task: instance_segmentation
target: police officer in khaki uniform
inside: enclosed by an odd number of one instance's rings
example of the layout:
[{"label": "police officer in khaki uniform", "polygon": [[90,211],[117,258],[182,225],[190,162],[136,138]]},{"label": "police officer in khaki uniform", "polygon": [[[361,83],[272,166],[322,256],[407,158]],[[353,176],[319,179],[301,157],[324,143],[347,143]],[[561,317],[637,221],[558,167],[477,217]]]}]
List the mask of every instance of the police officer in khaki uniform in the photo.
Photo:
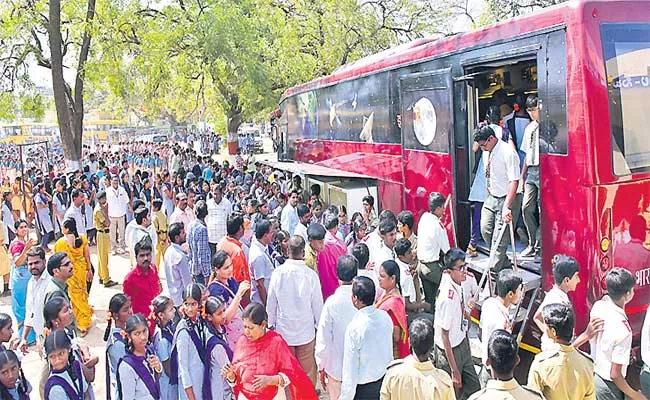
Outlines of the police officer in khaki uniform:
[{"label": "police officer in khaki uniform", "polygon": [[491,369],[492,379],[488,381],[486,387],[470,397],[469,400],[474,400],[478,399],[487,400],[532,400],[545,399],[544,395],[535,389],[524,386],[520,386],[514,378],[514,369],[519,362],[519,357],[517,353],[518,347],[516,339],[505,330],[499,329],[494,331],[490,337],[488,345],[488,365]]},{"label": "police officer in khaki uniform", "polygon": [[548,336],[554,343],[553,349],[545,351],[537,355],[534,360],[529,372],[528,385],[533,388],[540,390],[548,400],[581,399],[595,399],[594,378],[593,380],[594,367],[592,359],[573,347],[571,343],[574,331],[574,313],[570,306],[563,304],[550,304],[541,309]]}]

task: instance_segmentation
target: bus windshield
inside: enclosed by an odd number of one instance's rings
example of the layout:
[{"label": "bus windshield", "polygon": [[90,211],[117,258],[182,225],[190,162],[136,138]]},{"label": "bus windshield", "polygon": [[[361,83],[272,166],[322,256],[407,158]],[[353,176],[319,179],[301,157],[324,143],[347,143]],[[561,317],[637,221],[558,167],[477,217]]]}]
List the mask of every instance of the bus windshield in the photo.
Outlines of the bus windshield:
[{"label": "bus windshield", "polygon": [[608,23],[600,26],[603,43],[603,50],[607,80],[612,138],[614,174],[618,176],[650,171],[650,142],[647,138],[647,130],[650,125],[650,23]]}]

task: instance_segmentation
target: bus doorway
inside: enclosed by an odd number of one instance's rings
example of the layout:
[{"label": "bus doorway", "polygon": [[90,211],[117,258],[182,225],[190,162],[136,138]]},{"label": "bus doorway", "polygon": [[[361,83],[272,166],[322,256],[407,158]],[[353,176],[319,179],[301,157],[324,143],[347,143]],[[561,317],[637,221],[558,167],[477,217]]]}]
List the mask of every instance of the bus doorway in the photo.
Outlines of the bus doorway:
[{"label": "bus doorway", "polygon": [[[463,79],[467,86],[468,134],[467,141],[468,145],[465,160],[456,160],[466,163],[469,192],[466,199],[470,204],[472,227],[471,238],[467,253],[479,259],[483,258],[490,254],[489,244],[484,241],[480,230],[481,211],[487,192],[486,173],[489,153],[482,151],[474,141],[473,137],[474,131],[479,124],[488,124],[495,133],[496,137],[514,148],[519,155],[519,171],[523,169],[528,144],[523,142],[526,128],[532,121],[531,114],[526,108],[526,99],[530,96],[538,96],[537,59],[533,53],[523,57],[504,60],[503,59],[466,68]],[[515,240],[514,247],[518,266],[538,274],[541,272],[541,236],[539,232],[541,217],[538,206],[534,204],[527,206],[527,222],[524,217],[524,181],[520,181],[517,197],[512,205],[518,208],[515,213],[517,218],[513,223]],[[508,254],[513,262],[513,244],[508,246]],[[527,224],[533,231],[537,227],[534,233],[528,234]],[[505,234],[510,238],[511,234],[507,228]],[[539,167],[532,171],[539,175]],[[536,203],[539,204],[539,193],[536,197]],[[537,192],[539,192],[539,180],[537,179]]]}]

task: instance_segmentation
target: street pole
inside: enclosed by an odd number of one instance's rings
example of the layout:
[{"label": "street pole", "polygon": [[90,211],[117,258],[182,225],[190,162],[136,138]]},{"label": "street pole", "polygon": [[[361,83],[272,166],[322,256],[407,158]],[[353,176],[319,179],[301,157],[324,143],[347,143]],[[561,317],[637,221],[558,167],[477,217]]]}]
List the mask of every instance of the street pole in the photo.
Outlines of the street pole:
[{"label": "street pole", "polygon": [[21,188],[23,204],[23,210],[25,214],[25,218],[28,218],[28,215],[26,205],[25,187],[24,166],[23,153],[22,148],[23,144],[20,144],[19,147],[20,166],[21,174]]}]

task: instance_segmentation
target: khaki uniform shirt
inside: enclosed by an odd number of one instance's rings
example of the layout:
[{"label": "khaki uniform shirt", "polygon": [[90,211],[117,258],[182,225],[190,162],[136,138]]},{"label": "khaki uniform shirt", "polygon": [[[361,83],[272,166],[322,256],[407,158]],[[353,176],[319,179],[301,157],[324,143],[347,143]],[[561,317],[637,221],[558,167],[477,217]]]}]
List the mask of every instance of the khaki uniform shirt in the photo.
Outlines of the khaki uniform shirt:
[{"label": "khaki uniform shirt", "polygon": [[380,400],[399,399],[440,400],[453,400],[456,398],[451,378],[445,371],[435,368],[431,361],[421,362],[411,355],[401,360],[396,360],[390,365],[383,381],[380,393]]},{"label": "khaki uniform shirt", "polygon": [[473,394],[468,400],[475,400],[479,399],[488,400],[534,400],[545,399],[544,395],[535,389],[519,385],[514,378],[507,381],[501,381],[492,379],[488,381],[485,388]]},{"label": "khaki uniform shirt", "polygon": [[312,248],[309,244],[307,244],[305,250],[305,254],[304,261],[307,266],[308,267],[318,273],[318,269],[317,264],[318,255]]},{"label": "khaki uniform shirt", "polygon": [[[168,232],[168,223],[167,218],[163,211],[157,211],[153,213],[153,218],[152,222],[160,243],[164,242],[167,238]],[[185,226],[186,232],[188,232],[188,228],[189,227]]]},{"label": "khaki uniform shirt", "polygon": [[581,399],[595,399],[594,384],[594,365],[592,360],[586,355],[577,350],[573,346],[561,345],[557,348],[540,353],[535,358],[530,369],[528,379],[528,386],[540,390],[548,400]]},{"label": "khaki uniform shirt", "polygon": [[107,212],[106,214],[99,203],[97,203],[93,211],[93,221],[95,228],[99,231],[104,231],[109,230],[110,226],[110,222],[107,217]]}]

